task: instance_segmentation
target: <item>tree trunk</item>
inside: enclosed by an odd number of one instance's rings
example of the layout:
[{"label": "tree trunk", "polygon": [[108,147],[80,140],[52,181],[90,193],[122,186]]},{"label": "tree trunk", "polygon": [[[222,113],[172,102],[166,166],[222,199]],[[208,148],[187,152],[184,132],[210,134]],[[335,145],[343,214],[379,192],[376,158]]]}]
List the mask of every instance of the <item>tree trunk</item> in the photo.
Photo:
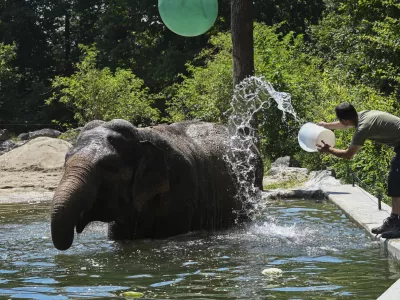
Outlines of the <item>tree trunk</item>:
[{"label": "tree trunk", "polygon": [[254,50],[253,27],[253,16],[252,12],[253,8],[253,0],[231,0],[231,31],[233,51],[233,81],[234,87],[245,78],[254,74]]}]

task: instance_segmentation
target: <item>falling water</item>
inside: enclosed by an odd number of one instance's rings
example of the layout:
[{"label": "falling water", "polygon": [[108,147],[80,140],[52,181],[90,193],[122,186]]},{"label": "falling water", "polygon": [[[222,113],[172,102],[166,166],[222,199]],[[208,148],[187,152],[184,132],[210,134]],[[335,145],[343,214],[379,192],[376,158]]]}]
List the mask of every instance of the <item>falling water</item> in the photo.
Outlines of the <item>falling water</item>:
[{"label": "falling water", "polygon": [[283,92],[277,92],[270,83],[266,81],[264,77],[257,77],[253,76],[245,79],[239,84],[235,88],[230,108],[227,113],[229,114],[228,125],[229,134],[228,147],[231,150],[226,159],[231,163],[234,172],[238,181],[239,191],[237,195],[244,204],[245,210],[245,214],[251,215],[259,210],[261,191],[254,183],[256,178],[256,154],[259,143],[259,139],[257,129],[254,123],[256,119],[255,117],[257,113],[269,108],[274,100],[283,114],[283,119],[286,119],[286,113],[292,114],[297,121],[297,117],[291,102],[291,95]]}]

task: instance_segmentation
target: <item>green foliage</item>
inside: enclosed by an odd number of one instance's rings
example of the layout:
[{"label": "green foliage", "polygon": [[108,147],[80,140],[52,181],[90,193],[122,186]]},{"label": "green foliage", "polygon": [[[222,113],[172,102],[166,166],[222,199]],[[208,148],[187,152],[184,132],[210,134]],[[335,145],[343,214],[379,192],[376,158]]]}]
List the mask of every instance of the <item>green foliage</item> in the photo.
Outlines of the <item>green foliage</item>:
[{"label": "green foliage", "polygon": [[58,138],[72,143],[76,140],[80,132],[78,130],[74,129],[70,129],[61,134]]},{"label": "green foliage", "polygon": [[2,114],[4,117],[7,113],[7,104],[9,96],[16,88],[16,82],[19,77],[17,70],[12,64],[16,57],[16,48],[15,44],[11,45],[5,45],[4,43],[0,43],[0,122],[3,121]]},{"label": "green foliage", "polygon": [[83,60],[76,65],[77,72],[69,77],[65,77],[57,76],[53,81],[53,88],[58,90],[47,102],[49,105],[52,101],[57,100],[65,104],[73,110],[75,119],[82,125],[94,119],[107,120],[118,118],[129,120],[135,124],[145,125],[154,123],[158,118],[159,114],[157,110],[151,107],[152,101],[147,89],[143,87],[143,81],[136,77],[130,70],[118,69],[113,74],[109,68],[104,68],[100,70],[96,68],[96,59],[98,52],[93,48],[81,46],[85,54]]},{"label": "green foliage", "polygon": [[224,113],[228,110],[232,95],[232,74],[231,41],[229,34],[218,34],[211,38],[210,42],[214,48],[205,50],[197,57],[198,61],[205,58],[206,62],[205,66],[195,66],[190,63],[187,64],[188,76],[181,75],[183,82],[175,86],[172,91],[174,95],[168,103],[168,111],[173,121],[191,120],[196,119],[207,121],[222,122],[225,118]]},{"label": "green foliage", "polygon": [[362,83],[374,87],[387,94],[397,90],[400,82],[400,46],[398,39],[400,32],[400,4],[396,1],[389,0],[385,1],[369,0],[358,1],[352,0],[343,0],[339,1],[327,1],[328,5],[327,15],[317,25],[311,26],[310,34],[314,50],[317,55],[324,58],[329,67],[339,67],[344,71],[343,75],[354,83]]},{"label": "green foliage", "polygon": [[10,62],[14,60],[16,58],[16,54],[15,49],[16,48],[15,44],[13,45],[5,45],[4,43],[0,43],[0,86],[1,88],[3,82],[7,80],[12,78],[12,77],[15,73],[16,69],[11,66]]}]

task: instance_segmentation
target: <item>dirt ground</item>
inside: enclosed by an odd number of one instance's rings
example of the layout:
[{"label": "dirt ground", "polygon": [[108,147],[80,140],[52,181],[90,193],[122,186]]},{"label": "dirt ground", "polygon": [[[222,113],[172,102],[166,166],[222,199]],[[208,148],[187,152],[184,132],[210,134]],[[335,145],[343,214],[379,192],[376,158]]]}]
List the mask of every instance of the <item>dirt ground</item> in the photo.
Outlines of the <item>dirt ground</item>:
[{"label": "dirt ground", "polygon": [[0,156],[0,203],[23,202],[31,202],[51,200],[54,191],[62,177],[65,154],[71,146],[69,143],[58,139],[40,137],[35,139],[20,147]]}]

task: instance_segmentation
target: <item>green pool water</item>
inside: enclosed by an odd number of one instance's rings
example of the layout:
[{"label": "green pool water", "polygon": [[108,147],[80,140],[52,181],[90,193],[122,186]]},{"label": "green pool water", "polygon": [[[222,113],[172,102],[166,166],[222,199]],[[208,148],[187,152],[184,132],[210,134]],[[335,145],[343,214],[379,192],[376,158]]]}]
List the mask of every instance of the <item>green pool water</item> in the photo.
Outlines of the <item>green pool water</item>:
[{"label": "green pool water", "polygon": [[[255,221],[243,227],[215,233],[193,233],[163,240],[145,240],[120,243],[108,241],[106,225],[97,223],[86,229],[74,242],[73,247],[65,252],[58,251],[52,246],[49,224],[49,203],[0,205],[0,299],[123,299],[121,294],[126,291],[142,292],[145,298],[166,299],[376,299],[400,277],[400,267],[386,256],[378,243],[371,241],[365,232],[347,219],[342,212],[329,202],[309,200],[271,201]],[[282,276],[266,276],[261,273],[265,268],[278,268],[282,270]]]}]

